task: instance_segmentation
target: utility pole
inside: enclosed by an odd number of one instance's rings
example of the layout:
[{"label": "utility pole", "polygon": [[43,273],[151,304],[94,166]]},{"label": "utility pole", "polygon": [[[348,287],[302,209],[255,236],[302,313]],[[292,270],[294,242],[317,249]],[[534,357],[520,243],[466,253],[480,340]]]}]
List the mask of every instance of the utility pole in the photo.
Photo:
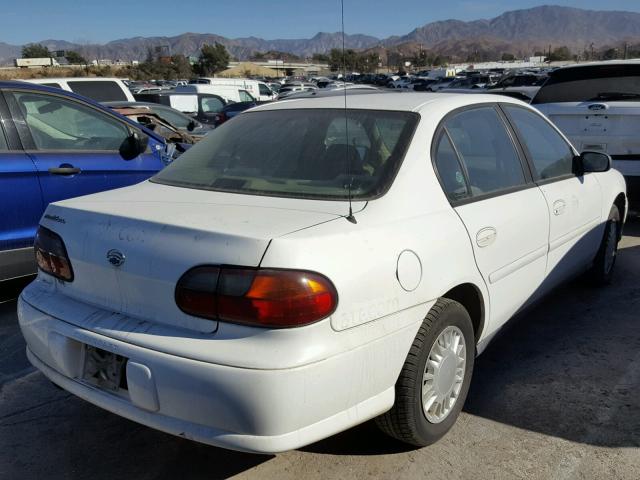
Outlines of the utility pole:
[{"label": "utility pole", "polygon": [[628,55],[628,43],[625,42],[624,47],[624,60],[626,60]]},{"label": "utility pole", "polygon": [[589,58],[593,61],[595,59],[594,54],[594,44],[593,41],[590,45],[591,53],[591,58]]}]

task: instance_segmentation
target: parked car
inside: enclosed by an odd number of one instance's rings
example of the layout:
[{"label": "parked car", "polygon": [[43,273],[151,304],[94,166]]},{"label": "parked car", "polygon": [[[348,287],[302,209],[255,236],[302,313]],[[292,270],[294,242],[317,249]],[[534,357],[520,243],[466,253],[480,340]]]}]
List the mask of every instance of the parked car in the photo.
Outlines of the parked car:
[{"label": "parked car", "polygon": [[232,102],[237,102],[256,101],[256,98],[252,96],[249,92],[236,86],[232,86],[200,83],[196,84],[190,84],[176,87],[175,93],[206,94],[210,94],[218,96],[224,99],[225,103]]},{"label": "parked car", "polygon": [[437,81],[427,86],[427,91],[436,92],[441,90],[450,86],[450,84],[458,77],[440,77],[435,80]]},{"label": "parked car", "polygon": [[319,89],[318,86],[312,83],[302,82],[297,82],[283,85],[278,94],[278,99],[284,99],[293,94],[304,92],[316,91]]},{"label": "parked car", "polygon": [[412,89],[415,91],[429,91],[429,87],[437,82],[437,79],[427,78],[417,78],[412,81]]},{"label": "parked car", "polygon": [[220,124],[218,115],[228,103],[224,98],[218,95],[202,93],[158,92],[160,93],[142,94],[135,94],[136,101],[141,102],[155,103],[168,106],[191,116],[197,121],[206,125],[216,125]]},{"label": "parked car", "polygon": [[145,108],[158,115],[178,130],[198,140],[202,138],[214,128],[213,125],[207,125],[199,122],[191,116],[169,106],[159,104],[150,102],[108,102],[104,104],[111,108]]},{"label": "parked car", "polygon": [[490,93],[498,93],[508,95],[514,98],[522,98],[526,99],[525,101],[530,102],[535,96],[548,77],[545,73],[517,73],[510,74],[502,78],[494,85],[489,85]]},{"label": "parked car", "polygon": [[234,88],[232,89],[247,91],[252,97],[258,101],[271,101],[276,99],[278,95],[265,82],[243,78],[225,78],[203,77],[191,81],[194,84],[204,84],[222,88]]},{"label": "parked car", "polygon": [[379,93],[347,97],[337,96],[271,103],[254,108],[217,129],[150,180],[139,185],[49,205],[34,244],[41,272],[19,297],[18,314],[30,361],[57,385],[94,404],[132,420],[189,439],[236,450],[271,453],[298,448],[375,417],[385,433],[419,447],[435,442],[452,427],[467,397],[475,358],[510,318],[567,279],[585,271],[598,283],[610,282],[627,207],[624,181],[603,152],[578,154],[565,137],[535,109],[505,96]]},{"label": "parked car", "polygon": [[413,90],[413,82],[414,78],[409,76],[403,76],[391,81],[386,85],[390,88],[401,89],[408,89]]},{"label": "parked car", "polygon": [[253,101],[251,102],[244,102],[230,103],[225,106],[219,114],[218,119],[218,126],[225,122],[233,118],[239,114],[260,104],[266,103],[268,102],[257,102]]},{"label": "parked car", "polygon": [[547,81],[532,100],[532,104],[556,124],[578,148],[603,152],[612,156],[614,167],[624,175],[629,192],[630,201],[637,209],[640,205],[640,61],[615,61],[579,65],[561,68],[551,72]]},{"label": "parked car", "polygon": [[94,78],[90,77],[66,77],[62,78],[50,78],[28,79],[22,81],[57,88],[84,96],[92,99],[98,102],[121,101],[133,101],[135,100],[131,92],[121,79],[116,78],[98,77]]},{"label": "parked car", "polygon": [[36,269],[32,248],[35,233],[41,216],[50,202],[133,184],[146,179],[161,169],[169,159],[166,154],[164,141],[161,137],[109,109],[86,98],[54,88],[21,82],[0,82],[0,220],[0,281],[35,273]]},{"label": "parked car", "polygon": [[463,94],[465,90],[477,90],[486,88],[486,86],[491,84],[492,80],[491,76],[487,75],[474,75],[476,74],[455,79],[445,87],[441,87],[438,91],[454,93],[452,92],[456,91]]},{"label": "parked car", "polygon": [[288,100],[292,100],[302,98],[322,98],[330,96],[349,95],[364,93],[379,93],[383,90],[372,85],[360,84],[349,84],[341,87],[320,89],[294,92],[285,97]]}]

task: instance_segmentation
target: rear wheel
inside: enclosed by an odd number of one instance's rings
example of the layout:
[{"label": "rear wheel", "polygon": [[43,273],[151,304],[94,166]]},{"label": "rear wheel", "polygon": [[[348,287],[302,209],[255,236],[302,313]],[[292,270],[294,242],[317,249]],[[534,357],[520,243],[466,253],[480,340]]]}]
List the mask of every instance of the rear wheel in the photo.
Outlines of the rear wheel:
[{"label": "rear wheel", "polygon": [[606,285],[611,283],[617,256],[617,251],[620,234],[620,215],[617,206],[613,205],[610,212],[608,220],[605,226],[605,232],[599,249],[589,274],[590,279],[597,285]]},{"label": "rear wheel", "polygon": [[468,312],[460,303],[442,297],[434,305],[423,322],[410,350],[395,387],[395,402],[393,408],[376,419],[378,426],[387,434],[399,440],[418,446],[425,446],[436,442],[453,426],[465,402],[471,379],[475,354],[475,342],[473,328]]}]

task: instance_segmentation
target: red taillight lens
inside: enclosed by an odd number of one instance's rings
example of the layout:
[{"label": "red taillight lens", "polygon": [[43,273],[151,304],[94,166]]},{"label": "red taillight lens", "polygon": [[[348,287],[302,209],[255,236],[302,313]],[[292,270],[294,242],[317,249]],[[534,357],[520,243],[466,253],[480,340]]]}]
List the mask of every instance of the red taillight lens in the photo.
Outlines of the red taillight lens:
[{"label": "red taillight lens", "polygon": [[70,261],[67,254],[66,248],[62,239],[59,235],[44,227],[40,226],[36,234],[34,245],[36,260],[39,268],[43,271],[55,277],[68,282],[73,281],[74,276]]},{"label": "red taillight lens", "polygon": [[217,267],[206,267],[197,267],[189,271],[181,278],[176,289],[176,303],[184,312],[192,315],[212,319],[217,319],[217,312],[216,291],[220,269]]},{"label": "red taillight lens", "polygon": [[[289,270],[201,267],[196,267],[185,274],[178,283],[176,290],[176,301],[179,307],[187,313],[206,318],[215,318],[226,321],[274,328],[291,327],[306,325],[325,318],[333,313],[337,305],[337,294],[333,285],[326,277],[313,272]],[[217,283],[215,291],[211,288],[214,277]]]}]

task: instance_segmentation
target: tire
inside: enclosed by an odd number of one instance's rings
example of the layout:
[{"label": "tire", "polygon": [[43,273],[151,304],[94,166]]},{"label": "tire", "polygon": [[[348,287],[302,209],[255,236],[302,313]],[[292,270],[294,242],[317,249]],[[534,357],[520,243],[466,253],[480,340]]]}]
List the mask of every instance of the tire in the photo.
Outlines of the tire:
[{"label": "tire", "polygon": [[[475,340],[473,326],[467,310],[458,302],[441,297],[431,309],[424,320],[413,342],[395,386],[395,403],[391,410],[376,418],[377,426],[387,434],[403,442],[421,447],[433,444],[448,432],[455,422],[465,402],[472,375],[475,353]],[[443,352],[435,345],[445,331],[452,333],[457,337],[464,340],[464,362],[449,352],[440,363],[443,366],[432,381],[423,387],[423,377],[426,373],[427,361],[433,348],[440,353]],[[454,391],[458,387],[457,399],[446,413],[441,409],[440,414],[445,416],[436,419],[438,400],[431,403],[430,410],[424,410],[422,400],[423,388],[432,393],[439,389],[435,385],[449,385],[452,364],[458,367],[464,364],[461,382],[453,386]],[[455,374],[459,373],[459,368],[454,368]],[[433,369],[431,362],[429,368]]]},{"label": "tire", "polygon": [[613,276],[617,255],[617,249],[620,236],[620,214],[617,206],[613,205],[611,209],[605,229],[602,241],[592,267],[589,272],[588,276],[591,282],[597,285],[607,285],[611,283]]}]

